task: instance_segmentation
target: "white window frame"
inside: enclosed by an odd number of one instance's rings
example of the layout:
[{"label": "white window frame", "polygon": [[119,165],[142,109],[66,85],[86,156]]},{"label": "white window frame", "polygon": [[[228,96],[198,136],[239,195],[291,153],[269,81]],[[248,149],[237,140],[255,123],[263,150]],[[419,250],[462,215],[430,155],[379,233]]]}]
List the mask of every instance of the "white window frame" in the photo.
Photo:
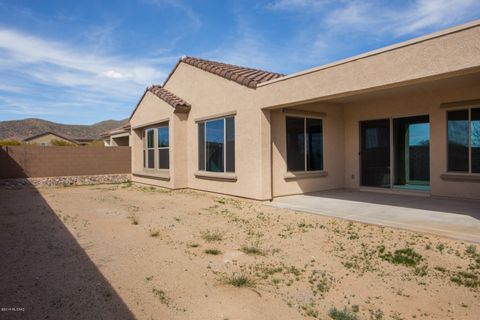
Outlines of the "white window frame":
[{"label": "white window frame", "polygon": [[[227,142],[227,137],[226,118],[233,118],[235,124],[235,115],[231,115],[222,117],[203,120],[197,122],[197,133],[198,131],[198,125],[203,123],[204,127],[203,137],[204,167],[203,171],[198,168],[198,171],[205,172],[211,172],[215,173],[215,171],[207,171],[207,149],[206,147],[207,143],[206,137],[207,133],[207,128],[206,123],[221,120],[223,121],[223,170],[216,173],[235,173],[235,171],[231,172],[232,171],[226,171],[227,167],[227,154],[226,150]],[[235,140],[235,131],[234,134],[234,142]]]},{"label": "white window frame", "polygon": [[[156,167],[155,158],[155,134],[155,128],[149,128],[144,130],[144,138],[145,136],[144,148],[145,156],[144,169],[149,170],[154,170]],[[149,150],[154,150],[154,164],[153,168],[150,168],[149,166],[148,153]],[[148,133],[149,131],[153,131],[153,148],[148,148]]]}]

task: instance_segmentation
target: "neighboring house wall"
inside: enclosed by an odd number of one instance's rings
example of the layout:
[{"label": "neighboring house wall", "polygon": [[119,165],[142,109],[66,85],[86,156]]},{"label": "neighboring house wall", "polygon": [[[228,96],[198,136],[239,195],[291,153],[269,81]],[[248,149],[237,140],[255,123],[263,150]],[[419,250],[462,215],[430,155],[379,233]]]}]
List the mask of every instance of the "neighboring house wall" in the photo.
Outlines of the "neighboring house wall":
[{"label": "neighboring house wall", "polygon": [[0,178],[50,177],[63,176],[97,175],[112,174],[125,174],[131,172],[130,147],[107,148],[97,147],[87,147],[83,148],[75,147],[55,147],[43,148],[31,146],[16,146],[12,147],[0,147]]},{"label": "neighboring house wall", "polygon": [[126,134],[112,135],[111,138],[111,143],[109,143],[109,146],[130,146],[130,138],[129,133],[124,133]]},{"label": "neighboring house wall", "polygon": [[69,143],[74,143],[75,145],[75,142],[68,140],[65,139],[53,134],[47,134],[25,141],[29,144],[35,144],[43,146],[50,146],[52,145],[51,141],[54,140],[58,140],[63,141]]}]

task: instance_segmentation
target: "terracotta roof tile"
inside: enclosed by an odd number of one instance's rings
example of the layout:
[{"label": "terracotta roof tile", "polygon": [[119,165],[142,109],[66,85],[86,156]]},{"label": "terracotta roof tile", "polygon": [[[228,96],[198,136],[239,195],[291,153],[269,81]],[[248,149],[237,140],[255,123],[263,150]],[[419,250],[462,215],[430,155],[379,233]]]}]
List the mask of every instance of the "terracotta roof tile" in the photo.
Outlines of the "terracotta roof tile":
[{"label": "terracotta roof tile", "polygon": [[284,74],[275,73],[251,68],[244,67],[213,61],[201,59],[193,57],[183,57],[180,61],[230,80],[234,81],[240,84],[254,89],[260,83],[273,79],[279,78],[284,76]]},{"label": "terracotta roof tile", "polygon": [[191,106],[189,103],[178,97],[166,89],[158,85],[154,85],[150,87],[146,90],[152,93],[172,106],[172,107],[182,109],[187,109],[189,110]]}]

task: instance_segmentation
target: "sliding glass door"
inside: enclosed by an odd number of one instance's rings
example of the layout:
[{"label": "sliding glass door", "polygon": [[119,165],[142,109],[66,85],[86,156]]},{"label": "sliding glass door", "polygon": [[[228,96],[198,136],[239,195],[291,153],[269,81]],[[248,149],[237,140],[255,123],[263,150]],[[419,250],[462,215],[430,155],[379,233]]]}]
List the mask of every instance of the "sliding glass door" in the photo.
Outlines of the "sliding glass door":
[{"label": "sliding glass door", "polygon": [[429,148],[430,142],[430,127],[428,114],[421,116],[417,116],[398,118],[393,119],[393,137],[394,169],[394,187],[404,189],[428,189],[430,182],[430,152]]},{"label": "sliding glass door", "polygon": [[361,152],[360,156],[361,162],[361,186],[369,186],[390,188],[391,183],[390,178],[391,174],[390,169],[390,119],[380,119],[382,120],[363,121],[360,123],[361,147]]},{"label": "sliding glass door", "polygon": [[360,122],[360,137],[361,185],[365,186],[419,190],[429,190],[430,180],[430,136],[429,115],[365,121]]}]

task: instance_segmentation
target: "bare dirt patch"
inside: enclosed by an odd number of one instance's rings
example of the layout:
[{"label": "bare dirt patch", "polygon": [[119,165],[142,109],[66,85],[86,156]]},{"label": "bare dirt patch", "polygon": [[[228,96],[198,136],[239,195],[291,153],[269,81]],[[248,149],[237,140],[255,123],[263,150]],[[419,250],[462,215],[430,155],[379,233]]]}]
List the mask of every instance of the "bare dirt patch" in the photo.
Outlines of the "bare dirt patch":
[{"label": "bare dirt patch", "polygon": [[[434,236],[305,214],[269,207],[257,202],[191,191],[175,191],[129,184],[58,188],[47,187],[36,190],[0,190],[2,222],[1,244],[8,247],[1,263],[2,282],[11,297],[7,304],[22,305],[39,319],[55,310],[65,318],[96,316],[85,306],[112,306],[103,318],[174,319],[418,319],[473,319],[480,314],[480,249],[476,245]],[[52,294],[48,289],[50,278],[70,283],[57,275],[80,275],[78,280]],[[39,269],[35,267],[40,256],[48,256]],[[37,270],[29,281],[21,279],[32,270]],[[34,232],[25,227],[25,222],[36,227]],[[63,236],[52,238],[53,228]]]}]

